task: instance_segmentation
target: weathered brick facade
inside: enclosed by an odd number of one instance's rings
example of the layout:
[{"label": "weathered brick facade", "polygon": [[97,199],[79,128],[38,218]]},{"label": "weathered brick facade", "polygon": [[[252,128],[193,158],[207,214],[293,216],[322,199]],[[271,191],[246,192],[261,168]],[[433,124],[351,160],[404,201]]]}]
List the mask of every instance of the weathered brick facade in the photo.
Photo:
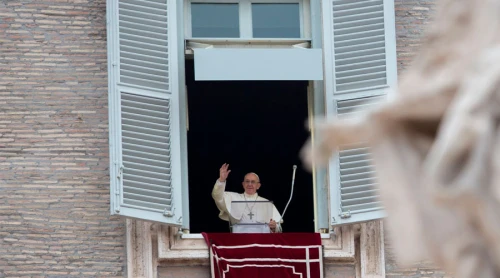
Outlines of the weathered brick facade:
[{"label": "weathered brick facade", "polygon": [[83,276],[124,277],[126,258],[125,249],[124,220],[109,215],[107,73],[105,0],[39,0],[35,1],[3,0],[0,5],[0,166],[2,170],[0,176],[0,277]]},{"label": "weathered brick facade", "polygon": [[[0,4],[0,204],[0,277],[44,277],[89,276],[122,277],[126,275],[125,232],[124,219],[109,216],[108,129],[107,90],[106,23],[105,0],[2,0]],[[407,67],[418,47],[423,30],[432,12],[434,1],[396,0],[398,65],[401,71]],[[398,269],[390,255],[388,243],[386,269],[388,277],[442,277],[444,273],[421,266],[410,270]],[[183,267],[159,270],[162,277],[188,277],[208,274],[205,267],[193,268],[192,272]],[[354,277],[354,266],[328,266],[327,271],[331,276]]]}]

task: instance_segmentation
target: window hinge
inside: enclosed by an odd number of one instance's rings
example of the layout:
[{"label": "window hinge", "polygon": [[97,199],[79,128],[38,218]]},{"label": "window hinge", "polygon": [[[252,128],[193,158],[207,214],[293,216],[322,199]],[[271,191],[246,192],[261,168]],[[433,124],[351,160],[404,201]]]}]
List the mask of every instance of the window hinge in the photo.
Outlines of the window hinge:
[{"label": "window hinge", "polygon": [[339,215],[342,219],[349,218],[351,217],[351,215],[350,211],[349,211],[342,213]]},{"label": "window hinge", "polygon": [[117,178],[121,180],[122,180],[123,176],[123,171],[124,167],[122,164],[119,168],[119,172]]},{"label": "window hinge", "polygon": [[166,207],[163,213],[164,216],[169,217],[173,217],[175,213],[175,208],[171,210],[168,210]]},{"label": "window hinge", "polygon": [[120,200],[120,190],[121,186],[120,186],[123,182],[123,174],[124,166],[122,165],[120,165],[119,170],[118,177],[117,175],[118,182],[116,183],[115,192],[115,212],[118,213],[120,212],[120,204],[118,200]]}]

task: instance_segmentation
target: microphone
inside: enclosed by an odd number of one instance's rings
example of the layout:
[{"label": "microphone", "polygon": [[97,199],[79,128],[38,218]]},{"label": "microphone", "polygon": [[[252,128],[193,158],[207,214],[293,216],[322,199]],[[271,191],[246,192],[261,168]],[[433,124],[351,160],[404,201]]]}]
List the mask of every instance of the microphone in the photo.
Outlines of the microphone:
[{"label": "microphone", "polygon": [[[295,179],[295,175],[297,167],[296,165],[293,165],[293,172],[292,177],[291,192],[290,197],[281,217],[281,220],[283,220],[288,206],[291,200],[293,195],[294,183]],[[281,222],[280,220],[279,222]]]}]

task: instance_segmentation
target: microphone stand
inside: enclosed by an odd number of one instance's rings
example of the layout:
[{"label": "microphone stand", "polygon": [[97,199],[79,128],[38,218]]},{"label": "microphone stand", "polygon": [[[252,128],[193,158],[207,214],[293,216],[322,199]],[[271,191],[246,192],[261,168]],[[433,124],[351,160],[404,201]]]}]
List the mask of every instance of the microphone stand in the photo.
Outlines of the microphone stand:
[{"label": "microphone stand", "polygon": [[[293,194],[294,187],[295,175],[297,167],[296,165],[293,165],[293,173],[292,177],[291,192],[290,197],[287,204],[286,204],[285,208],[281,217],[281,221],[278,222],[281,222],[284,218],[284,216],[288,207],[289,204],[292,198]],[[281,229],[281,223],[279,223],[280,227],[280,231]]]}]

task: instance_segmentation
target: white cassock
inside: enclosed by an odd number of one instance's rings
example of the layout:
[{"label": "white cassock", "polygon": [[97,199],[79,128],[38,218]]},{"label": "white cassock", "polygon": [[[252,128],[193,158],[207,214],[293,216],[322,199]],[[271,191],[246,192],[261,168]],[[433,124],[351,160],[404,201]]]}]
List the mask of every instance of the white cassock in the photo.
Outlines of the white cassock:
[{"label": "white cassock", "polygon": [[[221,182],[217,180],[212,192],[212,196],[220,212],[219,216],[222,220],[229,221],[230,217],[243,221],[251,219],[251,214],[256,214],[261,206],[249,205],[245,207],[243,212],[238,215],[231,214],[231,202],[236,201],[270,201],[262,197],[261,197],[256,193],[253,195],[249,195],[245,193],[238,193],[225,191],[226,182]],[[273,204],[272,218],[277,224],[276,228],[276,232],[282,232],[281,225],[282,222],[281,215]],[[269,219],[267,219],[268,224]]]}]

